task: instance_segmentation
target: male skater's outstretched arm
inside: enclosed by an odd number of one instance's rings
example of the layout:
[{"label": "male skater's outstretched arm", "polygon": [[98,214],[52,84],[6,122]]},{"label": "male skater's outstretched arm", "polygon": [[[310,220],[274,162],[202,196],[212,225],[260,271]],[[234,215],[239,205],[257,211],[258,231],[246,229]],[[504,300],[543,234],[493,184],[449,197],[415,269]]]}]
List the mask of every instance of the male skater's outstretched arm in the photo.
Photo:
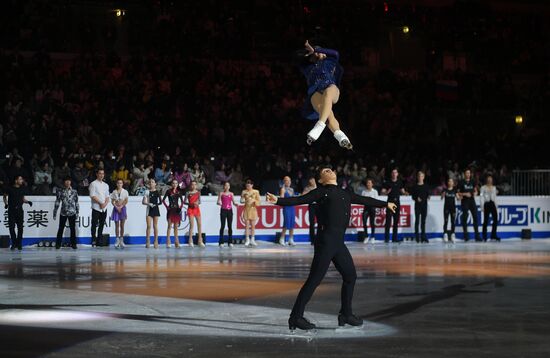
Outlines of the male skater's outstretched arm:
[{"label": "male skater's outstretched arm", "polygon": [[362,205],[367,206],[384,208],[385,207],[393,212],[395,212],[397,206],[393,203],[380,200],[369,197],[362,196],[355,193],[351,193],[351,203],[354,204]]},{"label": "male skater's outstretched arm", "polygon": [[284,206],[293,206],[305,204],[309,204],[319,200],[322,194],[319,189],[315,189],[304,195],[284,198],[280,198],[270,193],[267,193],[266,196],[267,201],[273,204]]}]

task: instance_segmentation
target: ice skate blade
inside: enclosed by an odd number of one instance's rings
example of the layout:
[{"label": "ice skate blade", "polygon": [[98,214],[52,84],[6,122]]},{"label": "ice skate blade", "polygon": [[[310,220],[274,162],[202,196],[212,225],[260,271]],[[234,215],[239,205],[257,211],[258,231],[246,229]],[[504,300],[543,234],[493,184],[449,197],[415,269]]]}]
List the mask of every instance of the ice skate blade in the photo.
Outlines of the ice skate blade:
[{"label": "ice skate blade", "polygon": [[306,341],[310,341],[314,339],[315,338],[317,334],[317,330],[315,329],[306,330],[294,329],[290,329],[287,334],[284,335],[288,337],[288,338],[293,339],[305,339]]},{"label": "ice skate blade", "polygon": [[353,330],[361,330],[365,328],[365,324],[363,324],[359,326],[354,326],[346,324],[347,325],[342,326],[338,326],[335,330],[335,332],[343,332]]},{"label": "ice skate blade", "polygon": [[353,146],[349,140],[347,139],[343,139],[343,140],[339,142],[339,143],[341,147],[349,150],[353,150]]}]

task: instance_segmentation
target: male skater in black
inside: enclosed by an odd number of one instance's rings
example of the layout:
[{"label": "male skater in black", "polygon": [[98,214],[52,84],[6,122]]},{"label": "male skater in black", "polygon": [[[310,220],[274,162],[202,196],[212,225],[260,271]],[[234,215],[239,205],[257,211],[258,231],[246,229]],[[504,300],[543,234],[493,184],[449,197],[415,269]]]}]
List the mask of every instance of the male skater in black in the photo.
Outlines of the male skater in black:
[{"label": "male skater in black", "polygon": [[[444,199],[444,218],[443,241],[445,242],[450,241],[448,242],[455,243],[455,232],[456,210],[456,206],[457,190],[453,179],[449,178],[447,181],[447,188],[443,190],[442,194],[441,194]],[[451,222],[451,228],[450,232],[447,230],[449,218]]]},{"label": "male skater in black", "polygon": [[468,214],[471,213],[474,229],[476,242],[482,241],[479,234],[477,209],[475,201],[475,197],[478,192],[477,186],[475,181],[472,177],[470,168],[464,171],[464,180],[459,183],[458,190],[458,195],[461,200],[462,217],[461,217],[465,242],[469,241],[469,236],[467,228],[467,224]]},{"label": "male skater in black", "polygon": [[396,204],[396,210],[388,215],[386,212],[385,233],[385,243],[389,243],[390,233],[390,227],[394,226],[393,229],[392,242],[399,242],[398,235],[398,227],[400,215],[400,196],[409,194],[405,191],[403,181],[399,177],[399,173],[397,169],[393,169],[391,172],[391,176],[390,180],[385,182],[382,189],[382,195],[387,195],[387,202]]},{"label": "male skater in black", "polygon": [[[26,191],[26,187],[23,186],[24,181],[22,175],[15,175],[13,186],[8,187],[4,193],[3,200],[8,213],[9,230],[11,238],[11,250],[17,249],[22,251],[23,227],[24,217],[23,204],[26,203],[32,206],[32,202],[26,199],[25,195]],[[15,228],[17,225],[17,233],[16,235]]]},{"label": "male skater in black", "polygon": [[[424,183],[425,175],[422,171],[418,171],[417,176],[417,183],[411,190],[411,194],[412,198],[415,203],[414,209],[415,211],[415,237],[417,243],[428,243],[429,241],[426,234],[426,220],[428,208],[428,202],[430,194],[427,184]],[[419,232],[419,225],[420,227],[421,232]]]},{"label": "male skater in black", "polygon": [[356,272],[352,257],[344,243],[344,235],[350,219],[351,204],[386,207],[393,212],[396,208],[395,204],[360,196],[350,191],[344,190],[337,186],[336,172],[327,167],[321,167],[318,173],[320,186],[305,195],[285,198],[279,198],[267,192],[267,199],[270,203],[285,206],[292,206],[317,202],[317,209],[318,231],[314,245],[314,255],[309,275],[299,293],[291,313],[288,323],[291,330],[299,329],[310,330],[316,326],[303,317],[305,306],[312,296],[315,289],[321,282],[327,271],[331,260],[343,278],[341,294],[341,308],[338,318],[338,325],[343,327],[346,323],[355,326],[361,326],[363,321],[352,314],[352,299],[356,277]]}]

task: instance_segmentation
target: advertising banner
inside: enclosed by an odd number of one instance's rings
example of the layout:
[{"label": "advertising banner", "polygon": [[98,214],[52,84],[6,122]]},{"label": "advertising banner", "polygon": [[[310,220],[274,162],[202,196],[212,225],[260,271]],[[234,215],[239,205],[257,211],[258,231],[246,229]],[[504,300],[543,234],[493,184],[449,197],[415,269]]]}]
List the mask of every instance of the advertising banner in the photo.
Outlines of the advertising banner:
[{"label": "advertising banner", "polygon": [[[550,238],[550,197],[503,196],[498,198],[498,235],[502,238],[519,238],[523,229],[532,229],[532,238]],[[55,197],[32,197],[33,206],[24,205],[24,244],[31,244],[43,239],[52,239],[56,236],[60,217],[53,219],[53,212]],[[256,239],[274,241],[276,232],[281,230],[283,222],[282,208],[265,202],[265,197],[262,197],[262,205],[258,207],[259,218],[256,224]],[[141,203],[142,197],[130,197],[127,208],[128,218],[125,227],[126,239],[128,243],[144,243],[146,223],[145,213],[147,208]],[[208,243],[217,242],[220,228],[220,211],[214,196],[203,196],[201,200],[202,226]],[[433,195],[429,201],[426,228],[429,238],[441,238],[443,230],[443,200]],[[88,243],[91,236],[91,206],[89,197],[80,197],[80,213],[77,219],[77,234],[80,243]],[[408,197],[403,197],[400,210],[399,231],[400,236],[414,236],[414,202]],[[307,204],[296,207],[295,241],[308,241],[309,218]],[[363,206],[353,205],[346,240],[355,240],[358,232],[363,230]],[[243,238],[245,224],[242,218],[243,206],[234,207],[233,232],[234,238]],[[377,239],[383,239],[386,210],[378,208],[375,221]],[[0,235],[9,235],[7,211],[2,208],[0,212]],[[457,203],[456,229],[457,237],[462,237],[462,214],[460,203]],[[166,210],[161,206],[161,217],[159,221],[159,232],[162,239],[166,234]],[[179,236],[188,234],[189,220],[184,207],[182,221],[179,227]],[[104,231],[114,237],[114,223],[109,219],[113,207],[108,205],[108,217]],[[478,215],[479,231],[482,232],[483,214],[478,205]],[[471,233],[473,232],[471,215],[467,221]],[[63,233],[66,238],[69,233],[68,226]]]}]

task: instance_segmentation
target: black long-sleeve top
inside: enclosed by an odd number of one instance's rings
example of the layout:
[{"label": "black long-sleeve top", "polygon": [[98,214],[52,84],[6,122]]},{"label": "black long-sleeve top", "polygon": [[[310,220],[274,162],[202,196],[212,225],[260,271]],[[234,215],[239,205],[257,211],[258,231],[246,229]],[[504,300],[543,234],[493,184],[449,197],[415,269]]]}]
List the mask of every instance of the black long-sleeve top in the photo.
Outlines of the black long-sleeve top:
[{"label": "black long-sleeve top", "polygon": [[277,205],[284,206],[292,206],[317,202],[317,220],[320,231],[319,237],[322,242],[324,237],[323,232],[330,232],[331,235],[341,235],[341,240],[343,243],[343,235],[349,223],[350,219],[351,204],[355,204],[378,207],[387,207],[387,202],[368,197],[364,197],[343,189],[335,185],[323,185],[311,191],[305,195],[285,198],[278,198]]},{"label": "black long-sleeve top", "polygon": [[[430,193],[428,186],[425,184],[421,184],[423,185],[416,184],[411,190],[411,194],[413,201],[414,199],[415,204],[419,204],[424,205],[426,204],[429,197]],[[418,201],[419,197],[421,200],[420,204]]]}]

